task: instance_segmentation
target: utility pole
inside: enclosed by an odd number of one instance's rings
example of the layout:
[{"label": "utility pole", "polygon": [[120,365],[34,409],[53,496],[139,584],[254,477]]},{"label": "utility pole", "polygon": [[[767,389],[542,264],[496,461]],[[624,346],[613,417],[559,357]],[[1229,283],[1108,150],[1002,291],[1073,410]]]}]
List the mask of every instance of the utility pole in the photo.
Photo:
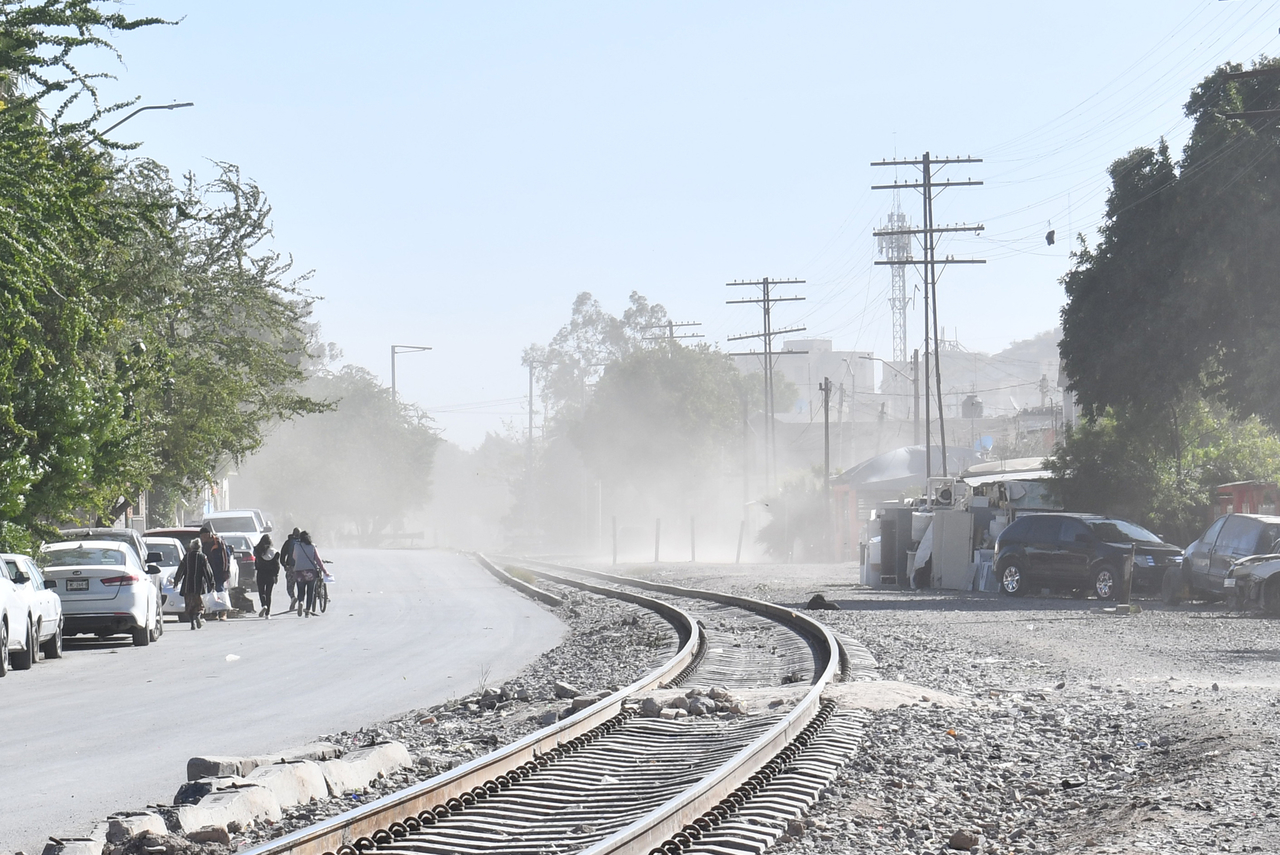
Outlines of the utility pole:
[{"label": "utility pole", "polygon": [[780,353],[773,348],[773,339],[777,336],[806,330],[803,326],[774,330],[772,319],[772,307],[778,303],[805,300],[803,296],[779,297],[773,296],[772,288],[779,285],[804,284],[805,280],[771,280],[766,277],[759,281],[736,281],[725,284],[729,287],[751,286],[761,288],[761,297],[736,300],[727,300],[725,304],[756,304],[761,306],[763,318],[763,332],[728,337],[728,341],[741,341],[751,339],[762,339],[763,351],[731,352],[729,356],[762,356],[764,371],[765,462],[765,490],[767,495],[771,495],[776,482],[776,440],[773,374],[776,355],[804,355],[808,351],[785,351]]},{"label": "utility pole", "polygon": [[[938,423],[943,475],[947,475],[946,440],[940,367],[937,307],[938,245],[940,235],[953,232],[982,232],[985,226],[968,224],[937,226],[934,221],[934,199],[946,188],[982,185],[983,181],[936,181],[934,172],[948,165],[982,163],[981,158],[934,158],[927,152],[919,159],[872,162],[871,166],[914,166],[921,170],[921,180],[872,186],[876,190],[919,189],[923,199],[923,227],[919,229],[907,228],[893,228],[877,230],[873,233],[877,238],[901,235],[920,237],[924,255],[920,262],[913,259],[876,261],[876,265],[921,264],[923,276],[925,348],[925,440],[927,477],[932,477],[930,369],[930,349],[933,356],[933,376],[938,408]],[[986,259],[957,259],[949,255],[940,262],[944,267],[949,264],[983,264]]]},{"label": "utility pole", "polygon": [[695,333],[688,333],[676,334],[675,329],[680,328],[701,326],[701,322],[676,322],[669,320],[663,324],[651,325],[644,327],[645,330],[665,330],[662,334],[651,336],[644,336],[643,341],[670,341],[703,338],[703,334]]},{"label": "utility pole", "polygon": [[427,346],[391,345],[391,387],[393,403],[398,403],[397,390],[396,367],[396,359],[399,354],[430,351],[432,348]]},{"label": "utility pole", "polygon": [[830,469],[830,400],[832,388],[832,382],[828,377],[824,377],[821,387],[823,406],[824,447],[823,491],[824,513],[824,543],[827,559],[831,559],[831,547],[832,543],[831,532]]},{"label": "utility pole", "polygon": [[913,444],[919,445],[920,440],[920,386],[919,382],[920,376],[920,359],[919,349],[914,349],[912,356],[913,408],[914,419],[913,430]]}]

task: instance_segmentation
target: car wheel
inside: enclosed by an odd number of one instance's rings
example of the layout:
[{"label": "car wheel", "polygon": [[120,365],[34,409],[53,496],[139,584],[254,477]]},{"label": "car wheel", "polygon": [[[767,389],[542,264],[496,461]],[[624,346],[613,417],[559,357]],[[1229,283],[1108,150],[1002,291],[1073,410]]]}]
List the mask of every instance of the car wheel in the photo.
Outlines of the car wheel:
[{"label": "car wheel", "polygon": [[162,633],[162,617],[158,604],[154,615],[152,628],[148,632],[149,641],[153,642],[157,641]]},{"label": "car wheel", "polygon": [[137,647],[144,647],[149,645],[151,640],[151,634],[145,625],[141,627],[135,628],[131,631],[133,645]]},{"label": "car wheel", "polygon": [[7,623],[0,621],[0,678],[7,674],[10,668],[10,655],[8,643],[8,628]]},{"label": "car wheel", "polygon": [[61,658],[63,653],[63,627],[61,619],[54,635],[43,644],[42,649],[45,658],[51,660]]},{"label": "car wheel", "polygon": [[1163,575],[1161,588],[1162,600],[1166,605],[1173,606],[1179,605],[1189,598],[1189,587],[1182,567],[1168,567]]},{"label": "car wheel", "polygon": [[1010,562],[1000,573],[999,581],[1002,594],[1009,596],[1021,596],[1024,592],[1024,580],[1022,572],[1017,562]]},{"label": "car wheel", "polygon": [[1274,576],[1266,582],[1262,592],[1262,604],[1265,611],[1268,615],[1280,617],[1280,576]]},{"label": "car wheel", "polygon": [[26,634],[25,649],[13,654],[11,658],[11,663],[14,670],[27,670],[31,668],[36,658],[36,645],[33,641],[36,637],[34,625],[28,620]]},{"label": "car wheel", "polygon": [[1104,566],[1095,572],[1093,584],[1093,593],[1101,600],[1110,600],[1115,599],[1118,576],[1112,567]]}]

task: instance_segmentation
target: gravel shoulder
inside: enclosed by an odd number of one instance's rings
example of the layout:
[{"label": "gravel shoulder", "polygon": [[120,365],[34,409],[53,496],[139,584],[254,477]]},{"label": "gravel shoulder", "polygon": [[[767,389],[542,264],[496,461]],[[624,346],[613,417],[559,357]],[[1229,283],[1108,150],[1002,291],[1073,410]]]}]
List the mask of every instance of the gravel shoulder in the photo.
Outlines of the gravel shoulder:
[{"label": "gravel shoulder", "polygon": [[1141,614],[1117,616],[1095,601],[1048,598],[1008,599],[986,594],[877,592],[852,584],[854,570],[846,566],[630,567],[634,575],[698,585],[800,606],[818,592],[842,608],[811,614],[867,646],[877,658],[884,678],[919,688],[919,695],[898,705],[841,700],[874,710],[864,750],[853,757],[805,822],[807,830],[779,848],[784,852],[1069,852],[1280,852],[1279,728],[1280,644],[1276,622],[1258,616],[1233,614],[1218,604],[1168,610],[1157,602],[1140,601]]}]

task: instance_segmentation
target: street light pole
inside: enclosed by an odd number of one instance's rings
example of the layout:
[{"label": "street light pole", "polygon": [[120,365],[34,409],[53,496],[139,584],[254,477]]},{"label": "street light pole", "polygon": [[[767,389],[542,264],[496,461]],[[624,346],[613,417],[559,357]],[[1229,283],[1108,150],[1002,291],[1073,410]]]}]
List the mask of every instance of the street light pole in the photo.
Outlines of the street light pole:
[{"label": "street light pole", "polygon": [[396,358],[398,354],[403,353],[430,351],[431,347],[423,346],[391,345],[391,387],[393,403],[398,403],[396,376]]},{"label": "street light pole", "polygon": [[136,109],[100,133],[99,136],[103,136],[109,133],[140,113],[151,110],[171,110],[194,106],[192,101],[165,105],[151,105],[140,107]]},{"label": "street light pole", "polygon": [[914,417],[913,444],[920,445],[920,420],[919,375],[918,367],[919,363],[919,350],[917,349],[913,352],[912,361],[912,376],[907,375],[887,361],[877,357],[862,355],[858,357],[861,359],[879,362],[903,378],[911,381],[913,385],[914,402],[913,409]]}]

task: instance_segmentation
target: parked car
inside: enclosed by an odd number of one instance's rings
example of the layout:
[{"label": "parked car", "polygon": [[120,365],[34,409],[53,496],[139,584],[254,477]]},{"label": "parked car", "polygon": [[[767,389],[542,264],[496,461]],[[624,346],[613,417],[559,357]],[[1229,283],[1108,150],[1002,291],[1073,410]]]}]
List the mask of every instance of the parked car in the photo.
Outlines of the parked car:
[{"label": "parked car", "polygon": [[[54,590],[49,589],[38,566],[29,556],[16,554],[0,554],[4,569],[0,576],[8,580],[22,607],[17,623],[9,623],[9,638],[11,662],[16,670],[24,670],[38,661],[40,652],[48,659],[61,658],[63,650],[63,612],[60,598]],[[20,642],[21,650],[14,652],[12,648]],[[20,633],[13,631],[22,628]]]},{"label": "parked car", "polygon": [[[132,528],[116,528],[95,527],[91,528],[68,529],[60,531],[56,539],[49,542],[71,542],[91,540],[113,541],[128,545],[136,555],[143,566],[150,563],[148,552],[142,535]],[[159,592],[160,582],[159,577],[152,575],[151,580]]]},{"label": "parked car", "polygon": [[1269,555],[1280,551],[1276,541],[1280,539],[1280,516],[1232,513],[1216,519],[1198,539],[1186,548],[1181,566],[1165,574],[1162,586],[1162,597],[1167,604],[1175,605],[1187,599],[1222,599],[1239,594],[1237,565],[1244,560],[1253,556]]},{"label": "parked car", "polygon": [[272,525],[265,518],[261,511],[257,509],[230,509],[223,511],[213,511],[204,514],[203,522],[211,524],[216,532],[220,534],[233,533],[244,533],[251,537],[255,543],[262,534],[272,531]]},{"label": "parked car", "polygon": [[253,552],[253,548],[256,543],[256,538],[252,539],[253,535],[246,533],[228,533],[221,536],[234,552],[238,569],[238,586],[256,592],[256,558]]},{"label": "parked car", "polygon": [[144,538],[150,557],[155,558],[154,562],[161,570],[162,613],[180,615],[185,614],[185,601],[181,594],[173,588],[173,578],[186,551],[185,543],[174,537],[149,535]]},{"label": "parked car", "polygon": [[86,540],[74,542],[46,544],[42,548],[45,558],[44,577],[54,582],[63,607],[65,635],[94,634],[103,637],[125,633],[130,634],[135,646],[145,646],[161,636],[163,629],[159,586],[152,582],[161,572],[155,563],[144,567],[132,548],[116,541]]},{"label": "parked car", "polygon": [[1100,599],[1113,599],[1126,583],[1125,569],[1132,552],[1135,585],[1156,585],[1168,567],[1180,564],[1182,551],[1142,527],[1121,519],[1089,514],[1057,513],[1038,513],[1021,516],[1001,532],[996,541],[995,569],[1002,593],[1013,597],[1043,587],[1096,596]]}]

